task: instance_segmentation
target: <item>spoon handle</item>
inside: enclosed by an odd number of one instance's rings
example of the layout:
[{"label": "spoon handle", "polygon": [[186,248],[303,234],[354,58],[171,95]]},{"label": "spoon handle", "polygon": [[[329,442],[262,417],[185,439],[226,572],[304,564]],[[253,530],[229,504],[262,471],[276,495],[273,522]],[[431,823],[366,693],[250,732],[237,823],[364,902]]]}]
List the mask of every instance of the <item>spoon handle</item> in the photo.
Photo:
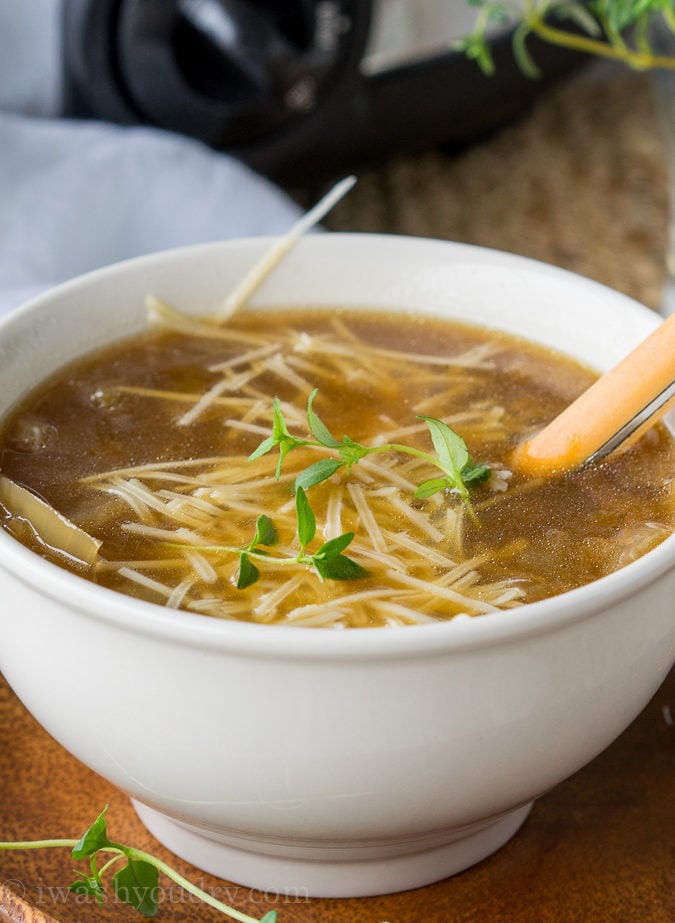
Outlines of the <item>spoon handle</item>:
[{"label": "spoon handle", "polygon": [[665,413],[673,401],[675,382],[675,315],[671,315],[656,330],[614,367],[600,378],[547,426],[531,439],[517,448],[512,461],[515,468],[527,474],[540,476],[563,472],[580,466],[590,460],[595,461],[633,440]]}]

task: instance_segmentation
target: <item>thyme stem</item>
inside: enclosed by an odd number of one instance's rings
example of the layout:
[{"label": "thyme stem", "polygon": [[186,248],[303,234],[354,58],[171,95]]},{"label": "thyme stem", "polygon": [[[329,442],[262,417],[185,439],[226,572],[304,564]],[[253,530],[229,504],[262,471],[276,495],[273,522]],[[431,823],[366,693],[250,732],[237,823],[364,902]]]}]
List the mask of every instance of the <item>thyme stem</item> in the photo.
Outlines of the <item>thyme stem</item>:
[{"label": "thyme stem", "polygon": [[[119,859],[124,857],[146,862],[154,867],[185,890],[204,903],[221,912],[240,923],[259,923],[258,919],[237,910],[223,903],[190,881],[162,860],[142,850],[132,847],[122,847],[112,846],[101,846],[97,852],[113,853],[114,857],[99,870],[99,876]],[[8,842],[0,842],[0,850],[26,850],[50,848],[75,848],[81,840],[69,839],[44,840]]]},{"label": "thyme stem", "polygon": [[227,915],[240,923],[259,923],[259,920],[241,912],[223,903],[196,885],[191,882],[178,872],[160,859],[142,850],[134,848],[129,848],[127,854],[132,858],[147,862],[153,866],[185,890],[201,901]]},{"label": "thyme stem", "polygon": [[532,33],[548,43],[623,62],[636,70],[665,69],[675,70],[675,58],[665,55],[655,54],[651,51],[630,49],[623,41],[611,44],[588,36],[574,34],[550,25],[533,13],[527,17],[526,21]]},{"label": "thyme stem", "polygon": [[[427,452],[408,445],[395,443],[388,443],[368,448],[366,454],[371,454],[392,451],[417,457],[427,462],[447,474],[446,470],[438,457]],[[470,496],[466,487],[463,483],[458,483],[454,487],[464,501]]]}]

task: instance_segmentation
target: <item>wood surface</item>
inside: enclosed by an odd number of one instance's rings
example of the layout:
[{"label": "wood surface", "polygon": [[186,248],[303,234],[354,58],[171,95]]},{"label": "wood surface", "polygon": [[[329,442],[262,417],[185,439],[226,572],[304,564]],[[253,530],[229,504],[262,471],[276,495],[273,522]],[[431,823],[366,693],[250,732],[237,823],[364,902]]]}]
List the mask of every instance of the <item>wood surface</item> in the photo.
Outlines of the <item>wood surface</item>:
[{"label": "wood surface", "polygon": [[[227,899],[241,911],[260,917],[268,910],[277,909],[280,923],[543,923],[672,923],[675,918],[675,669],[647,707],[625,733],[589,765],[538,800],[520,832],[495,855],[462,874],[427,887],[394,895],[350,900],[298,900],[262,894],[209,876],[173,857],[144,830],[126,797],[76,761],[39,727],[4,683],[0,685],[0,781],[0,841],[52,837],[79,838],[105,804],[110,804],[108,829],[112,839],[153,852],[220,898]],[[75,867],[68,850],[0,852],[0,920],[15,923],[77,923],[141,920],[139,913],[111,899],[99,911],[90,899],[65,894]],[[208,923],[226,918],[196,902],[166,880],[160,881],[160,919],[169,923]],[[30,915],[30,907],[47,916]]]}]

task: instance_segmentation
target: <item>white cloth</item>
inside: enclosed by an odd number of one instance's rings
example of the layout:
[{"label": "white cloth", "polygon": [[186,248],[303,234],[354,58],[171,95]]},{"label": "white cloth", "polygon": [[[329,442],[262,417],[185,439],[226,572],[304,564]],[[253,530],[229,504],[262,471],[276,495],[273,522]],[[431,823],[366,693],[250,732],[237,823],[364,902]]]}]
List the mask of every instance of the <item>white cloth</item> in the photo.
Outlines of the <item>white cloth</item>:
[{"label": "white cloth", "polygon": [[36,115],[57,115],[61,104],[61,0],[0,0],[0,110],[19,111]]},{"label": "white cloth", "polygon": [[177,246],[218,239],[285,232],[298,214],[298,208],[284,193],[234,159],[190,139],[156,129],[67,120],[56,117],[60,98],[59,0],[0,0],[0,267],[0,315],[40,291],[83,272],[133,256]]}]

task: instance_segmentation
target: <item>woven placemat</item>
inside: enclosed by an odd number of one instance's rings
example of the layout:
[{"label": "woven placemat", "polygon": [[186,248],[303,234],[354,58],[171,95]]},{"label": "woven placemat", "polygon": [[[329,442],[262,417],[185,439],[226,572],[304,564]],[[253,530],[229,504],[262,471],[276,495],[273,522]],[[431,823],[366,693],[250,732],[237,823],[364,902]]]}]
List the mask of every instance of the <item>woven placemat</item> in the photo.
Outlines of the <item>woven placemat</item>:
[{"label": "woven placemat", "polygon": [[487,140],[453,156],[436,150],[407,156],[358,172],[359,184],[325,221],[333,230],[385,232],[426,236],[474,243],[523,254],[576,271],[626,293],[653,308],[660,304],[666,272],[665,261],[669,212],[667,167],[651,76],[618,68],[595,65],[541,94],[530,114]]}]

